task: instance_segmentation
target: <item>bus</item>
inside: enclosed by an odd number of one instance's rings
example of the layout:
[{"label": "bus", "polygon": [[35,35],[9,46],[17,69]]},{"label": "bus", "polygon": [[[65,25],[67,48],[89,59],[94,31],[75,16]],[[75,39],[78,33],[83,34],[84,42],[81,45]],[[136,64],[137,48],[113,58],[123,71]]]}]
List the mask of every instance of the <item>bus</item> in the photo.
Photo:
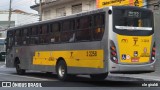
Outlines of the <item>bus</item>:
[{"label": "bus", "polygon": [[11,68],[15,67],[17,74],[24,74],[26,70],[35,70],[45,72],[55,72],[60,80],[67,80],[70,76],[79,75],[90,75],[91,79],[101,80],[105,79],[108,75],[109,72],[113,73],[144,72],[151,72],[155,71],[155,60],[156,62],[155,53],[155,47],[154,28],[153,13],[148,9],[130,6],[111,6],[104,8],[86,12],[80,13],[73,15],[59,18],[26,25],[12,28],[8,29],[7,34],[6,45],[7,49],[6,50],[7,53],[6,58],[6,66]]},{"label": "bus", "polygon": [[5,46],[5,38],[0,38],[0,61],[5,61],[5,54],[6,56],[5,51],[6,51]]}]

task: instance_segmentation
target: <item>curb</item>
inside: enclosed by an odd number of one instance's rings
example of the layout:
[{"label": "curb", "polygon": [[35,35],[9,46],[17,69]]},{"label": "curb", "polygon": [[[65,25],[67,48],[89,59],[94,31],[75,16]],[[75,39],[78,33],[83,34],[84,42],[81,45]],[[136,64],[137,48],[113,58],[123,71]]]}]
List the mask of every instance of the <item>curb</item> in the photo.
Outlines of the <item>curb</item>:
[{"label": "curb", "polygon": [[160,81],[160,77],[151,75],[138,75],[132,74],[134,75],[130,74],[113,74],[115,75],[111,74],[109,76],[113,77],[117,77],[125,79],[125,77],[128,82],[127,78],[128,79],[130,79],[134,81],[134,80],[138,81],[136,80],[141,81]]}]

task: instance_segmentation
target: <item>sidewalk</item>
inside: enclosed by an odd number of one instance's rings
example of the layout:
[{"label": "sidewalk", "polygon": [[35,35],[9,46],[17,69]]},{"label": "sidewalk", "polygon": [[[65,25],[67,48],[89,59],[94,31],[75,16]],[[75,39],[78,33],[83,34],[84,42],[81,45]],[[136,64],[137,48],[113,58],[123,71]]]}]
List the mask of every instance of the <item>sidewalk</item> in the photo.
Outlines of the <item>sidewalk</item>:
[{"label": "sidewalk", "polygon": [[[160,59],[157,63],[156,61],[156,71],[151,73],[136,74],[111,74],[110,72],[109,76],[112,76],[108,78],[114,77],[118,77],[120,79],[116,79],[119,80],[123,79],[122,80],[124,79],[125,81],[125,77],[127,81],[130,77],[130,80],[137,80],[152,81],[160,81]],[[5,62],[0,62],[0,68],[5,68]]]},{"label": "sidewalk", "polygon": [[155,72],[151,73],[139,74],[109,74],[110,76],[114,76],[117,77],[115,76],[122,77],[133,78],[137,79],[141,79],[145,81],[160,81],[160,72]]},{"label": "sidewalk", "polygon": [[156,68],[155,72],[148,73],[138,74],[108,74],[111,76],[126,77],[132,78],[143,79],[145,81],[160,81],[160,59],[158,60],[157,60],[156,64]]}]

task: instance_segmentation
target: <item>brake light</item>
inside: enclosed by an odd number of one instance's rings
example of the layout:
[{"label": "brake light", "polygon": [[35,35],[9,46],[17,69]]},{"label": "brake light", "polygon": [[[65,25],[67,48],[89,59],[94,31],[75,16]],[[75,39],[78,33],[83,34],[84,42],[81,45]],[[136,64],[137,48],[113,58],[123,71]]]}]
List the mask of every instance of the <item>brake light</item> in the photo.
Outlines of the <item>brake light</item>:
[{"label": "brake light", "polygon": [[155,57],[156,53],[155,42],[152,48],[151,59],[150,63],[151,61],[151,63],[154,62],[156,60]]},{"label": "brake light", "polygon": [[112,52],[110,53],[114,56],[116,56],[116,52]]},{"label": "brake light", "polygon": [[111,61],[112,61],[117,64],[118,64],[117,52],[116,49],[115,45],[113,41],[110,41],[110,57]]},{"label": "brake light", "polygon": [[114,51],[116,50],[114,46],[111,46],[111,50],[115,50]]}]

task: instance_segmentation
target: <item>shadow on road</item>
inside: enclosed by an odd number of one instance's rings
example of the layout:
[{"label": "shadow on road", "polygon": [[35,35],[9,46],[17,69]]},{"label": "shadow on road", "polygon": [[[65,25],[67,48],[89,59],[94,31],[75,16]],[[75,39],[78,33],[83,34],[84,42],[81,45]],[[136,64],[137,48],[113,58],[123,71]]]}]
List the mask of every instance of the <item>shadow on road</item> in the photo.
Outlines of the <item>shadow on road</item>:
[{"label": "shadow on road", "polygon": [[[30,72],[28,73],[27,73],[23,76],[34,77],[39,78],[48,79],[48,81],[40,81],[38,82],[42,82],[44,86],[51,87],[134,87],[132,86],[136,87],[134,86],[139,87],[141,87],[144,82],[142,81],[119,81],[113,80],[115,81],[107,79],[103,81],[95,81],[86,76],[87,77],[83,76],[75,76],[71,78],[67,81],[59,81],[56,74],[41,73],[39,72]],[[13,75],[17,75],[16,73],[12,73]]]}]

